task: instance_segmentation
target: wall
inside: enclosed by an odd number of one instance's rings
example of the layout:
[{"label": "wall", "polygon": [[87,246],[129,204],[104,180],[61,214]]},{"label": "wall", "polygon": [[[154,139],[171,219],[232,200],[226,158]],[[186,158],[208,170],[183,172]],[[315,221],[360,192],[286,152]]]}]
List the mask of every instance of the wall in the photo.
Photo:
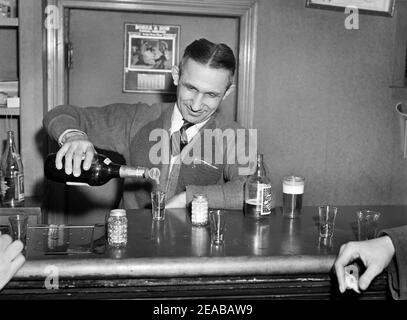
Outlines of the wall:
[{"label": "wall", "polygon": [[[86,10],[71,10],[70,23],[70,39],[73,43],[74,49],[74,63],[73,68],[70,72],[70,89],[69,100],[72,105],[103,105],[115,102],[134,103],[139,101],[149,103],[154,103],[158,101],[175,101],[175,96],[143,93],[122,93],[123,65],[124,23],[165,24],[180,26],[180,59],[185,47],[194,40],[204,37],[214,42],[223,42],[227,44],[236,52],[238,45],[237,39],[238,25],[238,20],[233,18],[211,17],[154,14],[134,12],[117,12]],[[230,95],[222,107],[222,111],[229,116],[235,118],[235,95]]]},{"label": "wall", "polygon": [[391,100],[391,88],[394,37],[395,33],[395,18],[366,15],[359,15],[359,30],[347,30],[344,26],[345,14],[341,12],[306,8],[303,0],[259,0],[259,14],[254,125],[259,131],[259,146],[264,153],[270,176],[278,192],[278,199],[281,199],[281,178],[285,175],[297,174],[306,177],[305,205],[314,205],[328,202],[336,205],[355,204],[407,204],[407,188],[406,161],[401,157],[398,122],[394,110],[395,101]]}]

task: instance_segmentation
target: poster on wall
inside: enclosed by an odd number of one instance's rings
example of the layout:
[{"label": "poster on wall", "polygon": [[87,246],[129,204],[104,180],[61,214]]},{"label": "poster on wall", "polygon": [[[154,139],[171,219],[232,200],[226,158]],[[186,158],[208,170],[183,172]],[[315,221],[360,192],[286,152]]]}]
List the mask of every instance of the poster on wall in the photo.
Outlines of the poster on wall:
[{"label": "poster on wall", "polygon": [[175,93],[175,86],[173,85],[171,72],[172,66],[178,63],[179,47],[180,26],[172,25],[148,24],[125,23],[124,32],[125,39],[124,54],[123,92],[130,93]]},{"label": "poster on wall", "polygon": [[394,15],[395,0],[306,0],[306,7],[325,9],[330,9],[343,11],[346,7],[353,8],[357,8],[362,13],[377,15],[390,16],[390,17]]}]

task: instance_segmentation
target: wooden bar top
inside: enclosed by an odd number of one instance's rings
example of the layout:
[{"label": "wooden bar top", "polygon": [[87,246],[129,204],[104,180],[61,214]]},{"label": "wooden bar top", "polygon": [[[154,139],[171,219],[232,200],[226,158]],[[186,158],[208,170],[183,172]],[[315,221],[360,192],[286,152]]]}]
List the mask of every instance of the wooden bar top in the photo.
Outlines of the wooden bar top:
[{"label": "wooden bar top", "polygon": [[284,217],[280,208],[270,215],[259,220],[245,217],[241,211],[227,211],[225,245],[221,247],[211,245],[210,240],[209,227],[198,228],[191,225],[188,210],[178,209],[167,210],[165,222],[152,222],[150,210],[127,210],[128,224],[128,245],[124,248],[112,248],[105,245],[104,227],[100,226],[99,234],[95,233],[94,251],[90,253],[58,255],[31,256],[28,249],[26,262],[16,275],[16,279],[43,278],[46,266],[51,265],[57,266],[61,278],[125,278],[152,277],[220,276],[297,274],[329,273],[341,245],[346,242],[357,239],[357,230],[356,211],[362,209],[371,209],[382,213],[379,225],[380,229],[407,224],[407,206],[339,206],[334,235],[332,242],[325,243],[319,239],[318,228],[318,207],[303,207],[300,218],[292,219]]}]

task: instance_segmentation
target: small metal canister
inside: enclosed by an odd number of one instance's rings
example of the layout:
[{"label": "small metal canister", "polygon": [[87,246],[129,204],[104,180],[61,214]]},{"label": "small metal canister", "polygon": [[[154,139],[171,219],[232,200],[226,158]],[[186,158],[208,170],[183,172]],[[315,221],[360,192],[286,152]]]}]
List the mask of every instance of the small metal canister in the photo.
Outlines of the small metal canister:
[{"label": "small metal canister", "polygon": [[195,194],[192,201],[191,220],[193,226],[203,226],[207,225],[209,220],[208,217],[208,201],[205,195],[199,194]]},{"label": "small metal canister", "polygon": [[127,245],[127,222],[126,211],[123,209],[115,209],[110,211],[110,214],[107,221],[108,225],[108,241],[109,245],[114,246],[123,246]]}]

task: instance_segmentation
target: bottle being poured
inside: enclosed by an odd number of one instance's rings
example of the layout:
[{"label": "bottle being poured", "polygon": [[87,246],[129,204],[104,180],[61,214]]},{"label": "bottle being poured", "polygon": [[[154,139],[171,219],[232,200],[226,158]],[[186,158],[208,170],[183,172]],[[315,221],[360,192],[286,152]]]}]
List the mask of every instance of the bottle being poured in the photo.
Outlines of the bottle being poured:
[{"label": "bottle being poured", "polygon": [[104,184],[113,178],[129,178],[152,179],[159,185],[160,171],[157,167],[149,168],[141,166],[133,167],[114,163],[107,157],[101,154],[95,154],[89,170],[82,170],[79,176],[70,175],[66,174],[64,168],[60,169],[57,169],[55,164],[56,154],[54,153],[48,155],[44,165],[44,170],[46,178],[53,181],[63,183],[70,185],[80,185],[99,186]]},{"label": "bottle being poured", "polygon": [[7,131],[7,142],[5,150],[1,159],[0,172],[0,196],[2,207],[16,207],[23,206],[24,200],[24,176],[22,160],[18,152],[15,144],[14,131]]}]

